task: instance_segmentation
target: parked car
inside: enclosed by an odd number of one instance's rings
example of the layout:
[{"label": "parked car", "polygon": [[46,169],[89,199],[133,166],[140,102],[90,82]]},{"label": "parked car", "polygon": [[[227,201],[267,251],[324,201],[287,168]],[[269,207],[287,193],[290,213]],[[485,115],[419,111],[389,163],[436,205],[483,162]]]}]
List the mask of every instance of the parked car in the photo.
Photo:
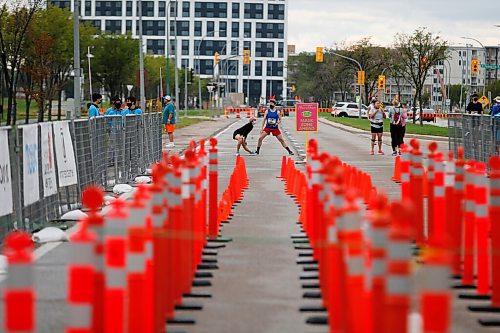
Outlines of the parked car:
[{"label": "parked car", "polygon": [[[359,106],[357,103],[353,102],[337,102],[332,108],[331,116],[335,117],[359,117]],[[362,104],[361,115],[362,118],[367,118],[367,113],[368,109],[366,105]]]},{"label": "parked car", "polygon": [[301,100],[282,100],[277,102],[277,106],[276,106],[279,111],[284,110],[284,111],[282,114],[282,115],[287,116],[289,116],[289,109],[291,108],[295,108],[295,106],[297,103],[301,103]]}]

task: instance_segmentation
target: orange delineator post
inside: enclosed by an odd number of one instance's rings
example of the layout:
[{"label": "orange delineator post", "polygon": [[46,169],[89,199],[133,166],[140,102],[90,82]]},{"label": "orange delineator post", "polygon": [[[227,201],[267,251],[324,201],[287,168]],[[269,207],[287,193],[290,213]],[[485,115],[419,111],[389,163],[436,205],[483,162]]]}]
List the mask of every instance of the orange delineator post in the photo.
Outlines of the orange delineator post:
[{"label": "orange delineator post", "polygon": [[92,232],[88,230],[88,216],[80,221],[79,229],[76,234],[71,237],[72,244],[70,251],[72,260],[68,268],[68,322],[65,333],[92,333],[92,310],[94,303],[94,295],[95,262],[94,247],[96,236]]},{"label": "orange delineator post", "polygon": [[[433,208],[433,220],[434,222],[432,226],[433,230],[429,229],[429,238],[434,238],[435,235],[447,234],[446,228],[445,213],[445,186],[444,161],[443,156],[441,152],[434,154],[433,160],[434,168],[434,175]],[[429,228],[431,227],[429,224]]]},{"label": "orange delineator post", "polygon": [[[452,202],[454,195],[454,190],[456,174],[456,166],[453,152],[450,151],[448,154],[448,159],[446,163],[445,170],[445,207],[453,207],[454,203]],[[456,231],[455,230],[460,220],[461,219],[457,216],[457,212],[453,209],[446,209],[445,214],[446,232],[449,238],[448,238],[450,246],[453,244],[451,238]]]},{"label": "orange delineator post", "polygon": [[32,333],[36,332],[36,310],[35,306],[36,300],[36,293],[33,278],[33,243],[29,234],[21,231],[19,232],[13,232],[6,236],[4,253],[7,257],[8,267],[7,280],[3,289],[4,309],[4,324],[5,332],[10,333]]},{"label": "orange delineator post", "polygon": [[183,277],[183,267],[184,259],[186,254],[182,247],[183,246],[182,239],[183,235],[182,230],[182,226],[183,222],[182,217],[183,209],[181,196],[182,176],[181,162],[177,156],[172,156],[172,170],[169,184],[170,196],[169,198],[168,213],[171,226],[172,242],[171,248],[175,251],[172,261],[172,271],[166,273],[171,277],[172,287],[173,304],[181,304],[183,293],[183,287],[182,283]]},{"label": "orange delineator post", "polygon": [[408,329],[408,316],[410,308],[411,298],[411,264],[412,258],[410,220],[411,222],[411,206],[408,202],[404,203],[395,202],[391,206],[391,225],[389,235],[389,240],[387,264],[388,272],[386,303],[386,313],[384,327],[387,333],[406,333]]},{"label": "orange delineator post", "polygon": [[126,257],[127,243],[127,232],[126,221],[129,216],[126,202],[124,200],[117,198],[112,203],[113,208],[107,216],[105,220],[105,230],[106,230],[105,243],[105,332],[112,332],[121,333],[126,331],[126,303],[127,275],[126,271],[127,263]]},{"label": "orange delineator post", "polygon": [[428,159],[427,178],[426,177],[428,194],[427,196],[428,200],[427,201],[427,236],[431,237],[434,230],[434,192],[435,164],[434,159],[436,155],[437,147],[437,142],[431,142],[428,147],[430,152],[428,155]]},{"label": "orange delineator post", "polygon": [[411,152],[412,158],[412,162],[410,167],[411,199],[413,203],[415,211],[414,214],[415,238],[417,246],[423,246],[425,242],[424,225],[424,216],[423,179],[424,171],[422,161],[422,154],[419,149],[420,145],[417,139],[412,139],[410,143],[413,148]]},{"label": "orange delineator post", "polygon": [[385,312],[385,303],[387,284],[386,278],[387,262],[388,235],[390,223],[390,209],[387,197],[382,194],[378,194],[374,202],[375,206],[372,213],[369,218],[371,221],[371,239],[370,258],[372,262],[372,281],[371,304],[371,309],[373,316],[373,326],[371,331],[374,333],[385,333],[384,322]]},{"label": "orange delineator post", "polygon": [[474,286],[474,249],[475,227],[475,212],[474,205],[475,181],[474,183],[475,175],[475,163],[471,161],[468,163],[469,167],[466,171],[465,182],[465,199],[464,241],[463,264],[462,286]]},{"label": "orange delineator post", "polygon": [[450,244],[452,251],[452,274],[456,277],[461,277],[462,271],[462,260],[461,256],[463,229],[463,213],[464,209],[463,205],[464,187],[465,176],[464,175],[465,169],[464,171],[465,162],[463,158],[464,154],[463,148],[459,148],[457,158],[455,162],[455,172],[454,187],[450,190],[446,189],[447,207],[451,207],[450,209],[453,213],[447,214],[447,217],[451,215],[454,219],[453,223],[449,223],[449,227],[451,228],[450,235]]},{"label": "orange delineator post", "polygon": [[209,239],[217,239],[219,233],[218,210],[218,161],[217,138],[211,138],[210,141],[211,148],[209,150],[209,165],[208,169],[209,175],[209,234]]},{"label": "orange delineator post", "polygon": [[134,200],[130,206],[130,218],[127,220],[128,224],[127,278],[128,312],[127,316],[128,322],[128,333],[139,333],[143,331],[144,327],[144,321],[146,317],[146,309],[147,295],[146,290],[147,286],[146,281],[146,235],[145,224],[148,213],[147,201],[151,199],[146,185],[141,185],[135,193]]},{"label": "orange delineator post", "polygon": [[486,169],[486,165],[483,163],[476,163],[475,188],[475,213],[476,235],[476,240],[477,284],[477,295],[488,295],[490,291],[489,243],[489,230],[490,232],[488,209],[488,193]]},{"label": "orange delineator post", "polygon": [[403,201],[410,200],[411,191],[410,188],[410,163],[411,165],[409,150],[407,145],[403,144],[401,147],[402,156],[401,154],[401,195]]},{"label": "orange delineator post", "polygon": [[495,156],[490,159],[490,166],[492,170],[490,177],[490,207],[491,235],[492,263],[492,306],[500,308],[500,156]]},{"label": "orange delineator post", "polygon": [[193,179],[196,160],[194,151],[191,149],[185,152],[185,158],[186,164],[182,176],[182,189],[183,215],[183,235],[182,240],[184,245],[183,246],[187,254],[186,259],[183,264],[183,270],[186,272],[182,282],[184,286],[183,291],[190,294],[192,286],[192,281],[194,277],[194,250],[193,246],[194,230],[194,186]]},{"label": "orange delineator post", "polygon": [[449,289],[449,274],[450,256],[448,252],[445,239],[446,235],[435,235],[435,238],[428,241],[429,248],[424,253],[424,260],[425,264],[422,269],[424,276],[422,279],[423,284],[420,296],[420,311],[422,315],[423,327],[423,332],[428,333],[446,333],[450,332],[451,309],[452,301]]}]

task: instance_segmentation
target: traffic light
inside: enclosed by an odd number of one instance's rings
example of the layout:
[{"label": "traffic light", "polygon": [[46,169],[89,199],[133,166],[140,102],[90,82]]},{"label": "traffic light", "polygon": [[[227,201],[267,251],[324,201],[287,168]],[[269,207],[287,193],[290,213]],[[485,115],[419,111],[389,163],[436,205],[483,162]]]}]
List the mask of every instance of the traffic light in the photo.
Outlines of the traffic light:
[{"label": "traffic light", "polygon": [[251,51],[249,50],[243,50],[243,65],[250,65],[251,61],[250,63]]},{"label": "traffic light", "polygon": [[194,71],[191,67],[191,69],[189,69],[188,76],[188,82],[191,82],[191,84],[194,80]]},{"label": "traffic light", "polygon": [[471,64],[471,73],[474,74],[478,74],[479,72],[479,60],[477,59],[472,59]]},{"label": "traffic light", "polygon": [[323,47],[317,47],[316,50],[316,62],[321,63],[323,62],[324,58],[324,51]]},{"label": "traffic light", "polygon": [[378,89],[381,90],[385,90],[385,75],[379,75],[378,80]]},{"label": "traffic light", "polygon": [[217,52],[215,52],[214,57],[214,61],[215,65],[217,65],[219,61],[219,53]]},{"label": "traffic light", "polygon": [[365,85],[365,71],[357,71],[357,84],[360,85]]},{"label": "traffic light", "polygon": [[291,91],[294,92],[296,91],[296,86],[294,83],[291,87]]}]

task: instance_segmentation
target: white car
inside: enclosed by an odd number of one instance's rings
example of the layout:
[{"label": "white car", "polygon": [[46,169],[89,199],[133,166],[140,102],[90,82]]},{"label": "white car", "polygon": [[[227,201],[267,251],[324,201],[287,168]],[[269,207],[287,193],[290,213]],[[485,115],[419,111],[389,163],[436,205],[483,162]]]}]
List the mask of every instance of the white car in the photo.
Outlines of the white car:
[{"label": "white car", "polygon": [[[332,108],[331,116],[335,117],[359,117],[359,106],[357,103],[353,102],[337,102]],[[367,113],[368,109],[366,105],[362,104],[361,117],[363,118],[367,118]]]}]

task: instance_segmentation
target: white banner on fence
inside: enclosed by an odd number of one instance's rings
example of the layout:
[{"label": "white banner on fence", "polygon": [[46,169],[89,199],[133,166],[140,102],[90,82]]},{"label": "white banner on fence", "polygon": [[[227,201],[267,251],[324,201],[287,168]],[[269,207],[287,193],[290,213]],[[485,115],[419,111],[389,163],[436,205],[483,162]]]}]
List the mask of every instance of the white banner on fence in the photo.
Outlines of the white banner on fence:
[{"label": "white banner on fence", "polygon": [[8,139],[8,130],[0,130],[0,204],[0,216],[4,216],[13,213],[12,187],[12,182],[10,161]]},{"label": "white banner on fence", "polygon": [[57,194],[57,187],[56,178],[55,163],[53,146],[53,142],[52,123],[40,123],[41,137],[41,153],[42,169],[43,183],[44,197],[49,197],[49,196]]},{"label": "white banner on fence", "polygon": [[63,121],[61,122],[54,122],[53,126],[54,130],[54,140],[58,173],[59,186],[63,187],[77,184],[77,172],[74,152],[68,122]]},{"label": "white banner on fence", "polygon": [[27,206],[36,202],[39,200],[39,178],[38,155],[38,127],[37,123],[32,125],[27,125],[22,127],[23,142],[23,186],[24,206]]}]

